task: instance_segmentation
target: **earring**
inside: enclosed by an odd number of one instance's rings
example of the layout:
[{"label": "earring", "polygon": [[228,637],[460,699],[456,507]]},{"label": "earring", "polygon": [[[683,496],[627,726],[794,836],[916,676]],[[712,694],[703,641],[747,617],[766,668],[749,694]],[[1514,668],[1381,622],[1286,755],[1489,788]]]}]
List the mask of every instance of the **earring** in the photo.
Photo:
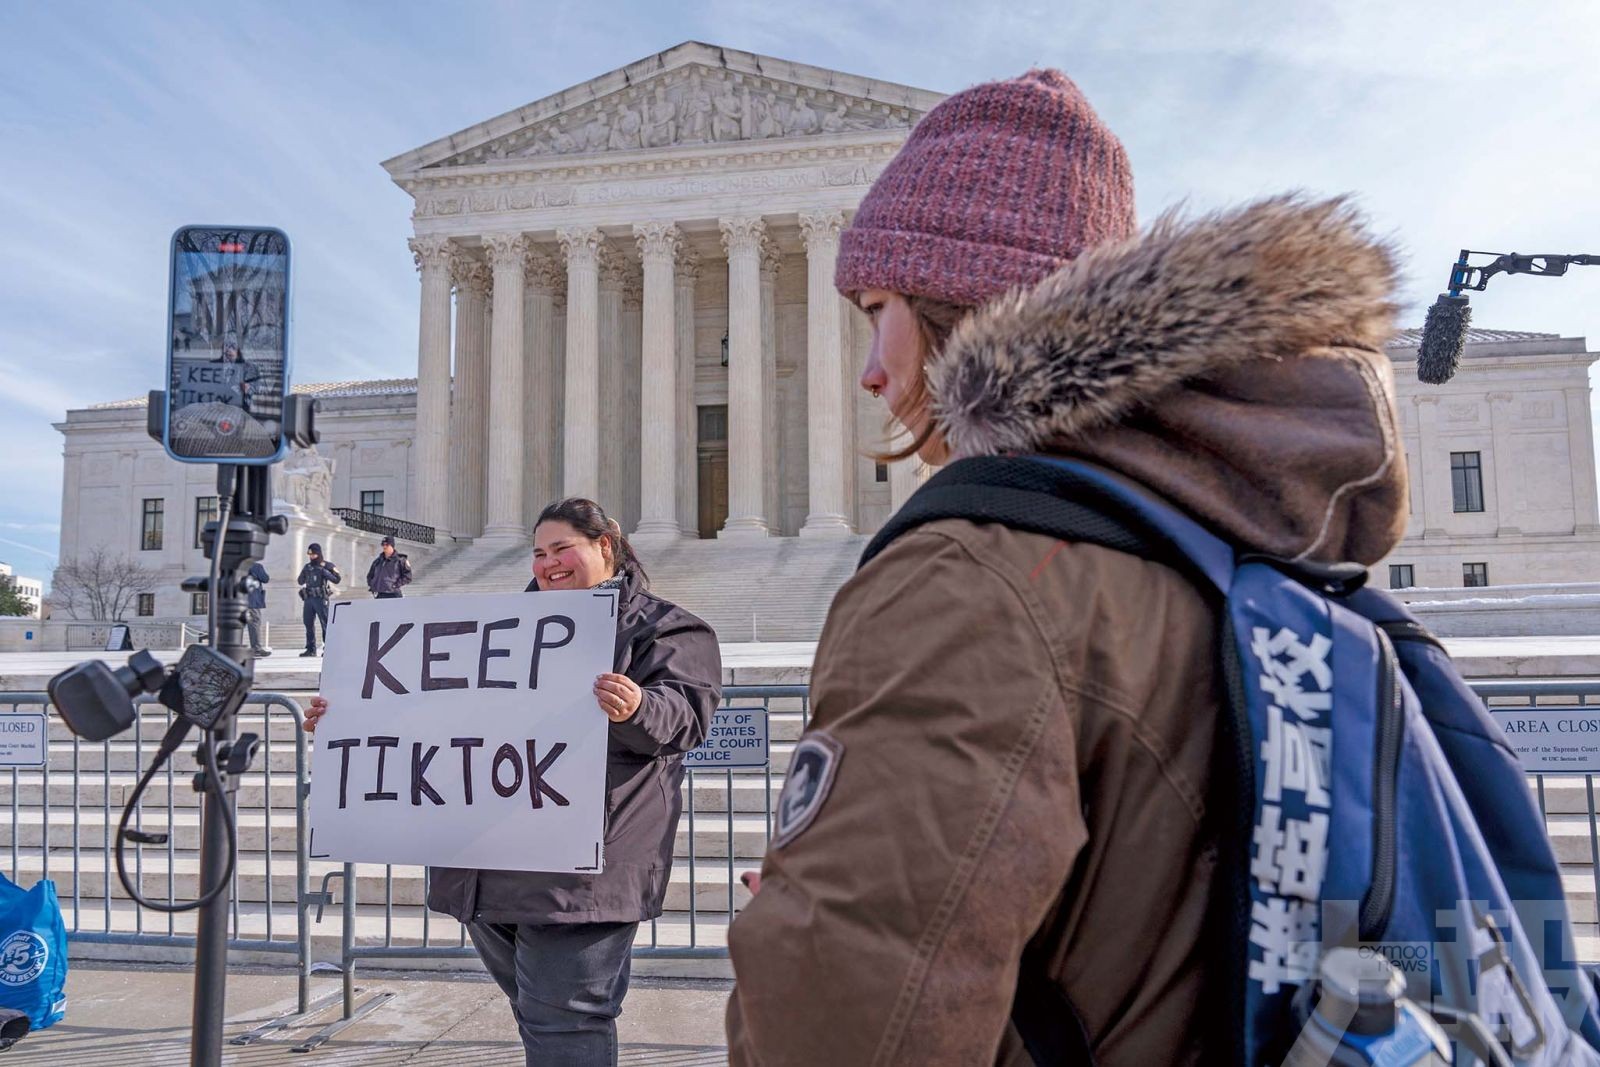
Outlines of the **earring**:
[{"label": "earring", "polygon": [[869,393],[874,398],[878,398],[880,395],[880,387],[875,385],[869,387]]}]

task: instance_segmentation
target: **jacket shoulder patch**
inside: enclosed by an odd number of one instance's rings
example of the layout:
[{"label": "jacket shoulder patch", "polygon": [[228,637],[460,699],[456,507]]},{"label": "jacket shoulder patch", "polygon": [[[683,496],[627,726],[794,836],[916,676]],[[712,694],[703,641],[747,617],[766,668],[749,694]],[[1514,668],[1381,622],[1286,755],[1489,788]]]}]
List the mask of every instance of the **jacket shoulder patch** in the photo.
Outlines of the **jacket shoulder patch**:
[{"label": "jacket shoulder patch", "polygon": [[795,840],[814,820],[831,790],[844,750],[842,744],[829,734],[818,731],[807,734],[796,746],[791,758],[785,782],[778,801],[772,848],[782,848]]}]

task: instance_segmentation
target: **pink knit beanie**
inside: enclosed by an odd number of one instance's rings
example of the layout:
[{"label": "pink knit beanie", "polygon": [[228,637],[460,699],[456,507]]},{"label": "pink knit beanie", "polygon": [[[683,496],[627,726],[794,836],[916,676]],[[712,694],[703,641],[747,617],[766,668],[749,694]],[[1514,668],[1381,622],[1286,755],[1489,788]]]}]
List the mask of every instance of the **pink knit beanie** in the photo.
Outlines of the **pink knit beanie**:
[{"label": "pink knit beanie", "polygon": [[1059,70],[1033,70],[1013,80],[981,84],[946,98],[924,117],[866,195],[842,239],[835,277],[836,288],[849,295],[871,287],[976,307],[1017,286],[1033,284],[1095,245],[1131,237],[1136,232],[1131,168],[1122,144],[1097,116],[1078,87]]}]

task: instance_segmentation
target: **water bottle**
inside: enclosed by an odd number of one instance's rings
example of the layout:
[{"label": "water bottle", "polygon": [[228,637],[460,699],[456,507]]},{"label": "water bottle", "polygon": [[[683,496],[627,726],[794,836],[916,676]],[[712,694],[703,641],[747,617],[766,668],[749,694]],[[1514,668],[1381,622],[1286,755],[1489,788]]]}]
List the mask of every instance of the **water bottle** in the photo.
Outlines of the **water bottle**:
[{"label": "water bottle", "polygon": [[[1282,1067],[1440,1067],[1454,1061],[1446,1034],[1424,1009],[1405,998],[1405,979],[1376,948],[1335,948],[1323,957],[1311,996],[1296,1001],[1301,1030]],[[1313,999],[1315,1008],[1306,1010]]]}]

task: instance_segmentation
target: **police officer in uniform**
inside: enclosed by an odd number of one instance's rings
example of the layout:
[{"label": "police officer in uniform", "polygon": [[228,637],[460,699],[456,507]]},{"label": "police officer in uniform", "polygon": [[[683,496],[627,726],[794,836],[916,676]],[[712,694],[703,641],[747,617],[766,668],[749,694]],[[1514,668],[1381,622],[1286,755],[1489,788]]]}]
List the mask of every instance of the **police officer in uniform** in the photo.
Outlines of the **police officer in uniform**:
[{"label": "police officer in uniform", "polygon": [[333,587],[343,581],[336,567],[322,557],[320,545],[315,543],[308,546],[308,561],[303,567],[297,579],[303,604],[303,619],[306,630],[306,648],[301,658],[317,656],[316,623],[320,619],[325,644],[328,615],[328,603],[334,594]]}]

